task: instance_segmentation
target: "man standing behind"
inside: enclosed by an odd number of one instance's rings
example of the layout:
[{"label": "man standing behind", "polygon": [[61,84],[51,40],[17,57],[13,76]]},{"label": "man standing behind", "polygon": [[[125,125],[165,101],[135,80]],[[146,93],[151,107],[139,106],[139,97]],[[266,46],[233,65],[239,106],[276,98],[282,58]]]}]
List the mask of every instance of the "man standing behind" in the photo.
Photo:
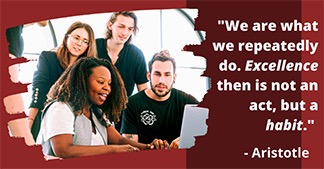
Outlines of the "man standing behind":
[{"label": "man standing behind", "polygon": [[150,61],[148,65],[149,69],[147,76],[150,81],[150,88],[140,92],[130,97],[126,108],[123,114],[121,132],[123,136],[143,143],[150,143],[154,140],[155,147],[158,149],[173,148],[178,148],[180,140],[180,133],[183,115],[184,107],[187,104],[197,104],[198,102],[194,97],[182,91],[173,88],[176,78],[176,64],[174,58],[171,58],[168,51],[161,51],[160,53],[156,53]]},{"label": "man standing behind", "polygon": [[146,77],[147,68],[146,70],[146,62],[143,54],[141,50],[137,47],[131,43],[133,37],[138,31],[137,17],[133,11],[122,11],[118,12],[113,12],[107,23],[107,27],[106,38],[102,38],[96,39],[96,43],[98,52],[98,57],[101,58],[108,59],[112,64],[116,66],[124,82],[128,96],[132,95],[135,84],[138,91],[145,90],[148,86],[147,84],[148,80]]},{"label": "man standing behind", "polygon": [[[135,84],[138,91],[145,90],[148,86],[147,84],[148,80],[146,76],[147,71],[145,58],[141,50],[137,47],[131,43],[133,37],[138,31],[137,17],[133,11],[121,11],[112,13],[107,23],[106,38],[102,38],[96,39],[96,43],[98,52],[98,57],[101,58],[108,59],[118,70],[122,78],[127,92],[127,96],[132,95]],[[115,127],[120,133],[121,122],[115,123]]]}]

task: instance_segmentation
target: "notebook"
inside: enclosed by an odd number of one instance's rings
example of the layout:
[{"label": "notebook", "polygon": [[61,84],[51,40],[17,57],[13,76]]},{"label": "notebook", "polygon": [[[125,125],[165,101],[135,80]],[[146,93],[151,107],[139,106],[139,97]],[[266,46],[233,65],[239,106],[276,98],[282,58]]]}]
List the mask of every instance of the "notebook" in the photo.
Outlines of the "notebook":
[{"label": "notebook", "polygon": [[208,118],[209,109],[207,108],[197,107],[197,105],[195,104],[186,104],[184,110],[182,125],[180,135],[180,141],[179,148],[190,148],[194,146],[195,144],[195,136],[202,136],[206,134],[208,126],[207,127],[206,121]]}]

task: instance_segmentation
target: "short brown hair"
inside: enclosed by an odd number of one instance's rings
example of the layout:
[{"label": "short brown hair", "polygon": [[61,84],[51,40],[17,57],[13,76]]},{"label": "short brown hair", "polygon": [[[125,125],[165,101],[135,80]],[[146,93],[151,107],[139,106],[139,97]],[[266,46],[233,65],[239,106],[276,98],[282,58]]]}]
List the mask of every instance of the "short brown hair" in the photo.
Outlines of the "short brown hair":
[{"label": "short brown hair", "polygon": [[171,61],[173,66],[173,73],[177,72],[176,71],[176,64],[175,59],[171,57],[169,51],[167,50],[163,50],[159,52],[154,54],[152,58],[149,62],[148,65],[149,71],[151,74],[152,68],[152,66],[155,61],[160,61],[164,62],[167,61]]}]

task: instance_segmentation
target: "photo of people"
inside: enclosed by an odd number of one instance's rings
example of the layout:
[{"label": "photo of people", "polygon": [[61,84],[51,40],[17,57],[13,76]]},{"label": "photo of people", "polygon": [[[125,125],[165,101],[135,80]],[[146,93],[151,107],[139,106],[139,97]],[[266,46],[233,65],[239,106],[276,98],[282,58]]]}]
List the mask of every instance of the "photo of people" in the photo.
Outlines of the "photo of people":
[{"label": "photo of people", "polygon": [[[108,61],[117,69],[117,73],[122,79],[118,86],[123,85],[126,90],[125,103],[119,102],[120,106],[125,106],[123,109],[110,109],[110,111],[116,111],[116,115],[109,114],[97,116],[91,114],[86,116],[91,122],[93,118],[99,120],[105,119],[106,127],[116,129],[112,132],[117,136],[109,137],[109,130],[103,132],[108,135],[109,141],[105,137],[101,142],[105,144],[108,142],[117,143],[109,138],[120,137],[125,138],[117,144],[126,144],[131,146],[127,149],[134,151],[149,149],[173,149],[179,147],[181,125],[185,104],[198,104],[202,99],[209,88],[209,81],[207,77],[201,77],[206,65],[204,58],[195,56],[191,53],[183,50],[186,44],[200,44],[204,37],[204,32],[193,31],[193,24],[187,20],[193,20],[197,15],[197,9],[170,9],[168,10],[126,11],[66,17],[48,20],[49,26],[37,30],[37,35],[34,28],[24,29],[25,48],[21,55],[31,61],[19,65],[20,71],[17,78],[24,83],[31,82],[28,93],[23,93],[19,96],[23,101],[28,126],[19,125],[23,119],[18,119],[9,123],[9,130],[12,136],[19,137],[24,137],[27,145],[42,145],[44,154],[47,158],[54,157],[65,158],[114,152],[118,149],[109,149],[100,153],[93,148],[94,153],[90,153],[92,149],[77,150],[81,154],[74,154],[70,152],[61,152],[54,142],[59,135],[55,134],[47,135],[51,133],[49,125],[58,123],[54,121],[47,121],[51,113],[43,113],[49,111],[55,113],[55,111],[62,112],[57,106],[48,104],[52,101],[69,103],[67,107],[72,107],[71,111],[79,118],[78,111],[84,112],[89,111],[89,107],[83,110],[72,104],[72,100],[61,99],[60,93],[54,93],[64,88],[65,82],[73,80],[71,69],[80,69],[73,63],[84,64],[91,58]],[[167,133],[157,130],[160,136],[152,133],[145,133],[150,138],[144,140],[140,137],[135,140],[130,126],[129,115],[125,114],[126,102],[133,100],[133,95],[150,92],[152,88],[156,92],[146,95],[155,101],[168,101],[173,104],[173,99],[180,97],[181,104],[177,105],[170,104],[171,107],[166,109],[174,116],[171,120],[176,120],[177,126],[168,126]],[[159,70],[151,62],[160,57],[158,62],[171,63],[172,67]],[[166,25],[173,26],[177,21],[186,24],[186,29],[172,29]],[[112,99],[109,92],[115,90],[109,89],[107,94],[100,92],[98,97],[102,100],[103,98]],[[32,45],[34,39],[47,42],[42,43],[42,49],[37,46]],[[73,136],[79,138],[75,132],[66,130],[57,133],[69,133]],[[166,94],[157,94],[164,85],[166,89]],[[154,120],[165,121],[164,114]],[[162,74],[160,79],[153,80],[157,73]],[[92,132],[96,133],[102,131],[95,126]],[[201,85],[201,91],[196,90],[196,85]],[[95,145],[93,138],[91,142],[84,145]],[[173,34],[183,34],[180,39]],[[162,135],[172,135],[172,140]],[[78,145],[79,141],[72,139],[74,144]],[[161,17],[168,18],[167,20],[155,19]],[[156,24],[148,24],[154,19]],[[97,108],[103,105],[95,103]],[[154,66],[154,72],[151,72],[152,66]],[[94,66],[93,70],[81,70],[94,72]],[[154,116],[154,110],[149,110]],[[5,101],[9,105],[10,99]],[[109,80],[113,77],[104,77]],[[20,130],[24,132],[11,132]],[[103,86],[102,91],[107,90]],[[87,89],[90,95],[91,89]],[[121,148],[118,152],[124,152]],[[113,69],[109,68],[111,74]],[[66,95],[73,95],[71,92]],[[121,130],[124,125],[124,131]],[[170,17],[176,15],[177,17]]]}]

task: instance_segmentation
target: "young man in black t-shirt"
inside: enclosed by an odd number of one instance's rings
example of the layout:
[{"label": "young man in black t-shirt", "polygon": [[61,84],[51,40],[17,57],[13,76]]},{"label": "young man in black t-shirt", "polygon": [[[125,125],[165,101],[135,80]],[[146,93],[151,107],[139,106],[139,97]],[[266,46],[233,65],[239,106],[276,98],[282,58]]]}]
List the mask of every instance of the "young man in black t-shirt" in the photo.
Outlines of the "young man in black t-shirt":
[{"label": "young man in black t-shirt", "polygon": [[143,143],[150,143],[153,141],[156,148],[159,149],[170,148],[178,148],[180,140],[180,133],[184,107],[187,104],[197,104],[198,102],[194,97],[182,91],[172,88],[176,78],[176,65],[174,60],[167,51],[162,51],[162,52],[155,54],[149,64],[149,71],[147,75],[150,82],[151,88],[142,91],[130,97],[127,105],[127,109],[123,113],[121,133],[126,137]]},{"label": "young man in black t-shirt", "polygon": [[[98,56],[100,58],[108,59],[118,70],[122,78],[127,92],[127,96],[131,96],[134,90],[135,84],[138,92],[147,88],[148,88],[148,80],[146,76],[147,71],[145,58],[143,52],[137,47],[131,43],[133,36],[137,34],[138,28],[137,17],[133,11],[120,11],[112,13],[107,23],[106,37],[102,38],[96,39],[96,41]],[[121,122],[115,124],[115,128],[120,132]]]}]

